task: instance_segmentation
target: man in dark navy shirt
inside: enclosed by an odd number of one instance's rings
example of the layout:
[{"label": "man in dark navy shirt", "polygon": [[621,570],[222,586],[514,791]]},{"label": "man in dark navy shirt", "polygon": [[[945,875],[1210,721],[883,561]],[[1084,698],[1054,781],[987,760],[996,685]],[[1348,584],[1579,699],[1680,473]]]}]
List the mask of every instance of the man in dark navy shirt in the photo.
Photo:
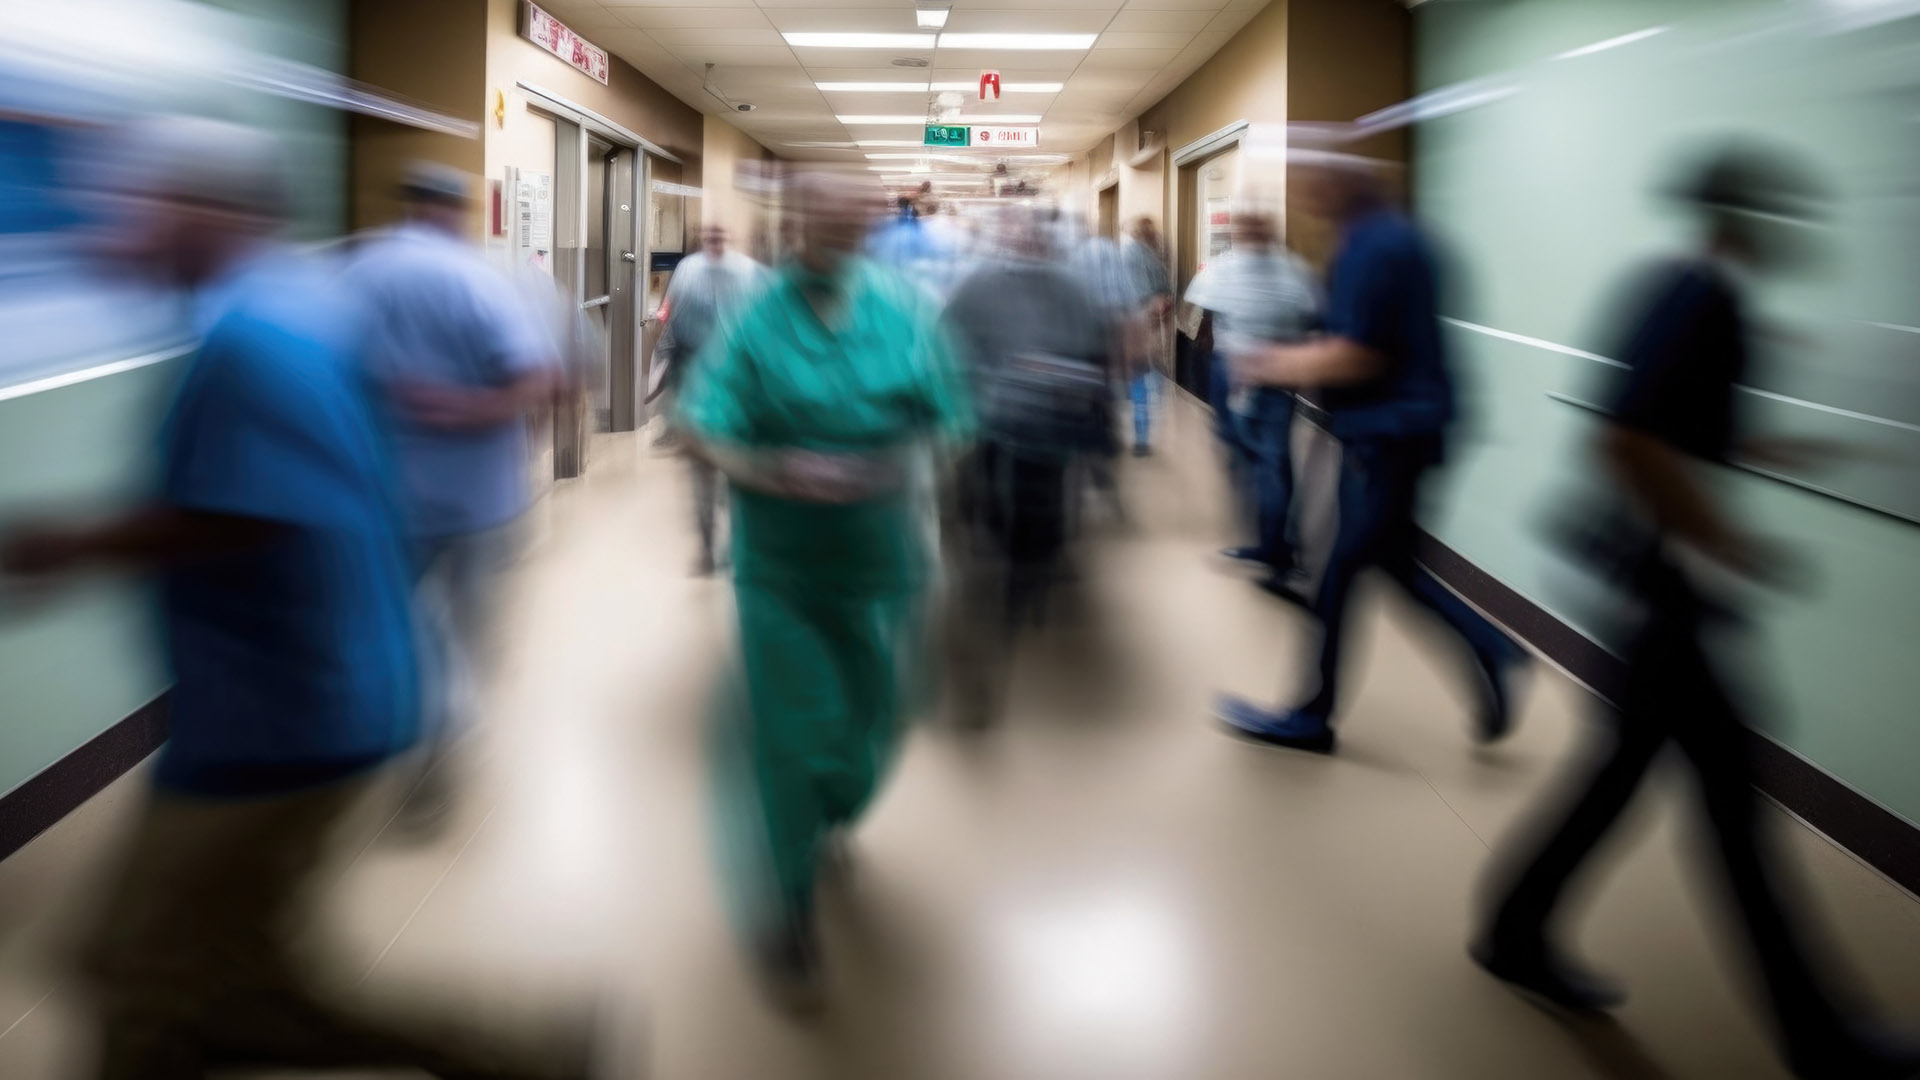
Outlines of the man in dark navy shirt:
[{"label": "man in dark navy shirt", "polygon": [[1618,1002],[1620,991],[1574,964],[1552,941],[1550,924],[1570,880],[1624,809],[1662,747],[1673,742],[1691,765],[1715,843],[1717,870],[1740,913],[1790,1065],[1800,1077],[1882,1078],[1920,1076],[1920,1055],[1869,1043],[1830,996],[1781,899],[1780,868],[1768,857],[1750,755],[1753,738],[1702,638],[1708,624],[1730,608],[1709,584],[1717,573],[1767,579],[1781,566],[1772,545],[1749,533],[1707,487],[1704,468],[1755,450],[1739,439],[1734,392],[1749,363],[1743,279],[1788,265],[1796,247],[1790,225],[1818,188],[1773,151],[1735,146],[1717,153],[1684,192],[1707,225],[1702,251],[1662,267],[1651,276],[1619,358],[1627,365],[1599,444],[1601,463],[1619,493],[1615,509],[1583,533],[1581,548],[1596,572],[1630,593],[1640,614],[1625,640],[1615,736],[1571,801],[1507,868],[1505,888],[1472,953],[1495,976],[1566,1007],[1595,1010]]},{"label": "man in dark navy shirt", "polygon": [[1382,568],[1465,640],[1482,694],[1476,732],[1484,742],[1500,738],[1509,728],[1506,673],[1524,654],[1508,637],[1450,592],[1416,562],[1415,508],[1423,476],[1442,459],[1446,431],[1454,415],[1454,393],[1437,321],[1435,260],[1420,230],[1388,203],[1380,180],[1365,161],[1329,157],[1306,171],[1305,195],[1314,209],[1340,224],[1342,239],[1330,273],[1325,334],[1309,343],[1273,346],[1240,359],[1245,382],[1321,389],[1332,432],[1343,444],[1336,539],[1312,607],[1324,628],[1317,658],[1319,688],[1303,705],[1276,713],[1235,698],[1222,699],[1219,716],[1234,729],[1262,741],[1304,750],[1331,753],[1341,650],[1353,583],[1366,566]]}]

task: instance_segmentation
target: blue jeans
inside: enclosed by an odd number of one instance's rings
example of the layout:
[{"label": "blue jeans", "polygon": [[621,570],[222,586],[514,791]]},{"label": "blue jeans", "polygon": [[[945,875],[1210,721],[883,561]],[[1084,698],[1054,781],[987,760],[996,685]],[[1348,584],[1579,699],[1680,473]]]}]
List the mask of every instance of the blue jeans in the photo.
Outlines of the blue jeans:
[{"label": "blue jeans", "polygon": [[1149,446],[1156,373],[1149,368],[1134,376],[1130,382],[1129,391],[1132,407],[1134,430],[1134,441],[1136,446]]},{"label": "blue jeans", "polygon": [[1255,544],[1263,559],[1278,572],[1285,572],[1293,563],[1295,539],[1291,529],[1291,504],[1294,482],[1290,440],[1295,401],[1294,392],[1278,389],[1255,390],[1249,413],[1235,417],[1241,451],[1245,458],[1246,492],[1256,530]]},{"label": "blue jeans", "polygon": [[1362,570],[1376,565],[1463,639],[1477,664],[1491,670],[1518,648],[1505,634],[1452,593],[1417,562],[1416,503],[1422,476],[1441,459],[1442,439],[1434,435],[1357,440],[1343,444],[1338,506],[1339,519],[1336,536],[1314,605],[1323,630],[1318,659],[1319,689],[1299,710],[1329,720],[1334,712],[1345,621],[1354,583]]}]

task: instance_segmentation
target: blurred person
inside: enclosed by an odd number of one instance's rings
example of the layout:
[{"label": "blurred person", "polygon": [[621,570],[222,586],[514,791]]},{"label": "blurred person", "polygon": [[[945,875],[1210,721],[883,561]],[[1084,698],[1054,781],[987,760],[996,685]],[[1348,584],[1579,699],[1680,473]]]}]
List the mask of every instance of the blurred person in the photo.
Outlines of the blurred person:
[{"label": "blurred person", "polygon": [[[1091,223],[1083,219],[1068,222],[1076,238],[1069,250],[1067,264],[1097,305],[1109,339],[1112,355],[1124,356],[1131,320],[1139,309],[1141,299],[1132,273],[1120,247],[1113,239],[1089,228]],[[1096,490],[1106,495],[1117,517],[1125,518],[1114,467],[1121,445],[1113,401],[1101,405],[1103,439],[1098,452],[1087,454],[1090,477]]]},{"label": "blurred person", "polygon": [[1655,269],[1630,321],[1618,358],[1626,365],[1595,450],[1614,492],[1609,508],[1569,535],[1587,566],[1630,594],[1637,616],[1621,640],[1624,666],[1606,746],[1539,830],[1508,852],[1502,889],[1471,952],[1493,975],[1560,1005],[1583,1010],[1609,1007],[1622,999],[1618,988],[1579,967],[1556,941],[1552,927],[1563,893],[1627,805],[1660,751],[1671,743],[1686,757],[1709,831],[1718,883],[1739,913],[1790,1067],[1801,1077],[1857,1080],[1920,1076],[1920,1049],[1885,1044],[1861,1029],[1819,972],[1813,942],[1789,916],[1789,881],[1773,850],[1756,790],[1751,733],[1736,702],[1736,688],[1708,640],[1738,628],[1737,598],[1728,580],[1778,581],[1787,566],[1777,544],[1752,532],[1714,488],[1714,468],[1738,453],[1770,460],[1793,450],[1745,439],[1734,390],[1750,367],[1750,281],[1797,269],[1811,251],[1795,222],[1806,222],[1824,201],[1820,183],[1792,155],[1767,146],[1733,143],[1713,151],[1678,192],[1703,225],[1698,248]]},{"label": "blurred person", "polygon": [[957,580],[954,585],[957,702],[964,722],[982,726],[996,715],[1014,634],[1021,619],[1036,614],[1049,579],[1057,573],[1068,541],[1071,466],[1079,456],[1105,447],[1102,413],[1111,402],[1110,339],[1104,314],[1074,275],[1059,264],[1052,231],[1029,211],[1007,210],[999,223],[1002,258],[975,271],[960,285],[945,314],[968,367],[980,417],[980,438],[957,475]]},{"label": "blurred person", "polygon": [[[728,235],[724,227],[710,222],[702,231],[701,249],[678,264],[666,290],[666,323],[652,355],[666,393],[675,397],[685,378],[685,370],[718,330],[762,284],[766,269],[754,259],[728,248]],[[715,534],[720,478],[711,463],[697,455],[688,455],[695,497],[696,522],[701,547],[696,570],[702,577],[713,573],[716,565]]]},{"label": "blurred person", "polygon": [[1156,367],[1165,349],[1165,326],[1173,297],[1165,245],[1153,218],[1141,216],[1123,245],[1122,252],[1139,309],[1129,322],[1128,363],[1130,367],[1128,386],[1132,409],[1135,457],[1151,454],[1151,429],[1158,374]]},{"label": "blurred person", "polygon": [[1304,343],[1269,345],[1228,353],[1238,381],[1255,385],[1321,388],[1332,434],[1342,443],[1336,538],[1311,609],[1323,628],[1317,658],[1318,689],[1300,705],[1275,712],[1230,696],[1220,702],[1219,717],[1237,732],[1274,745],[1331,754],[1340,665],[1354,583],[1362,569],[1377,565],[1440,619],[1465,645],[1481,692],[1473,727],[1480,741],[1498,740],[1511,728],[1508,674],[1526,655],[1513,640],[1452,593],[1417,562],[1417,501],[1425,475],[1441,461],[1456,402],[1437,314],[1435,260],[1426,237],[1388,199],[1383,181],[1370,162],[1333,155],[1303,156],[1303,196],[1309,210],[1337,224],[1341,239],[1330,272],[1324,334]]},{"label": "blurred person", "polygon": [[428,835],[451,814],[458,787],[449,750],[471,725],[500,582],[522,543],[519,520],[531,503],[527,417],[536,407],[550,402],[563,377],[555,337],[509,280],[495,270],[469,238],[472,224],[471,178],[457,169],[421,161],[408,167],[400,192],[406,215],[403,224],[364,239],[346,269],[347,280],[373,315],[366,362],[399,464],[404,509],[427,641],[430,706],[420,781],[408,801],[403,826]]},{"label": "blurred person", "polygon": [[1227,548],[1222,555],[1261,570],[1260,587],[1285,599],[1295,599],[1287,579],[1295,569],[1297,545],[1292,532],[1294,473],[1290,441],[1296,396],[1292,388],[1254,383],[1234,377],[1234,366],[1262,347],[1303,340],[1319,321],[1320,300],[1313,273],[1303,261],[1280,243],[1276,216],[1256,199],[1246,199],[1233,215],[1231,249],[1201,269],[1188,286],[1186,302],[1211,313],[1215,356],[1213,370],[1216,421],[1228,450],[1233,489],[1254,529],[1254,544]]},{"label": "blurred person", "polygon": [[331,843],[391,760],[418,735],[419,693],[405,554],[381,440],[360,387],[361,312],[328,274],[275,240],[287,203],[275,142],[260,132],[210,121],[164,116],[122,134],[123,170],[112,181],[124,211],[114,257],[169,286],[187,288],[201,343],[180,381],[161,437],[158,491],[146,506],[102,523],[20,529],[6,539],[0,561],[9,574],[35,576],[98,568],[148,569],[160,574],[163,637],[173,676],[169,730],[84,966],[100,1025],[98,1076],[111,1079],[196,1077],[224,1065],[320,1068],[413,1067],[441,1077],[585,1076],[584,1065],[543,1069],[512,1065],[476,1035],[423,1037],[325,1001],[297,959],[293,939],[326,879]]},{"label": "blurred person", "polygon": [[694,451],[715,464],[730,483],[735,591],[745,679],[741,722],[723,727],[722,813],[744,814],[749,835],[730,837],[749,891],[746,931],[763,975],[791,1004],[805,1004],[819,986],[814,884],[828,837],[851,825],[870,802],[899,744],[928,566],[924,527],[907,481],[914,452],[930,443],[951,444],[971,433],[971,408],[932,299],[899,275],[858,254],[867,229],[883,203],[867,178],[811,169],[793,176],[787,207],[795,216],[796,253],[688,369],[677,413]]}]

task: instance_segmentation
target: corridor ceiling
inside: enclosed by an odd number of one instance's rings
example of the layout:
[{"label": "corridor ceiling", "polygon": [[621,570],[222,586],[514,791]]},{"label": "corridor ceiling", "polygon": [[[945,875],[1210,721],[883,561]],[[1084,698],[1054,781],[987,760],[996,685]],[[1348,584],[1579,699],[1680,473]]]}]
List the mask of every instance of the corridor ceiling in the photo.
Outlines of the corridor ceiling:
[{"label": "corridor ceiling", "polygon": [[[582,36],[623,58],[690,106],[730,121],[787,159],[884,163],[868,154],[908,153],[921,142],[921,126],[942,83],[964,93],[958,121],[992,123],[1002,117],[1039,117],[1041,154],[1082,153],[1178,85],[1234,36],[1269,0],[859,0],[554,0],[539,4]],[[978,78],[988,68],[999,71],[1004,91],[997,104],[977,101]],[[878,47],[844,47],[842,39],[806,35],[884,35]],[[949,9],[944,26],[932,28],[916,12]],[[888,89],[852,89],[847,84],[899,84]],[[852,121],[846,117],[885,118],[893,122]]]}]

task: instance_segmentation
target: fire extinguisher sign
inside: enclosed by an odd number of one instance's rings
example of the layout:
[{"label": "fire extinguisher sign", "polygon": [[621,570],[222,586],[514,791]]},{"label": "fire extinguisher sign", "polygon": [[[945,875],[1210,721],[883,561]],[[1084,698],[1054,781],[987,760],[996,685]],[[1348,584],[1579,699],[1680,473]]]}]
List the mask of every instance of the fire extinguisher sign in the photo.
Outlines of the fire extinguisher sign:
[{"label": "fire extinguisher sign", "polygon": [[999,100],[1001,95],[1001,80],[1000,73],[996,70],[986,70],[981,73],[979,83],[979,100],[983,102]]}]

